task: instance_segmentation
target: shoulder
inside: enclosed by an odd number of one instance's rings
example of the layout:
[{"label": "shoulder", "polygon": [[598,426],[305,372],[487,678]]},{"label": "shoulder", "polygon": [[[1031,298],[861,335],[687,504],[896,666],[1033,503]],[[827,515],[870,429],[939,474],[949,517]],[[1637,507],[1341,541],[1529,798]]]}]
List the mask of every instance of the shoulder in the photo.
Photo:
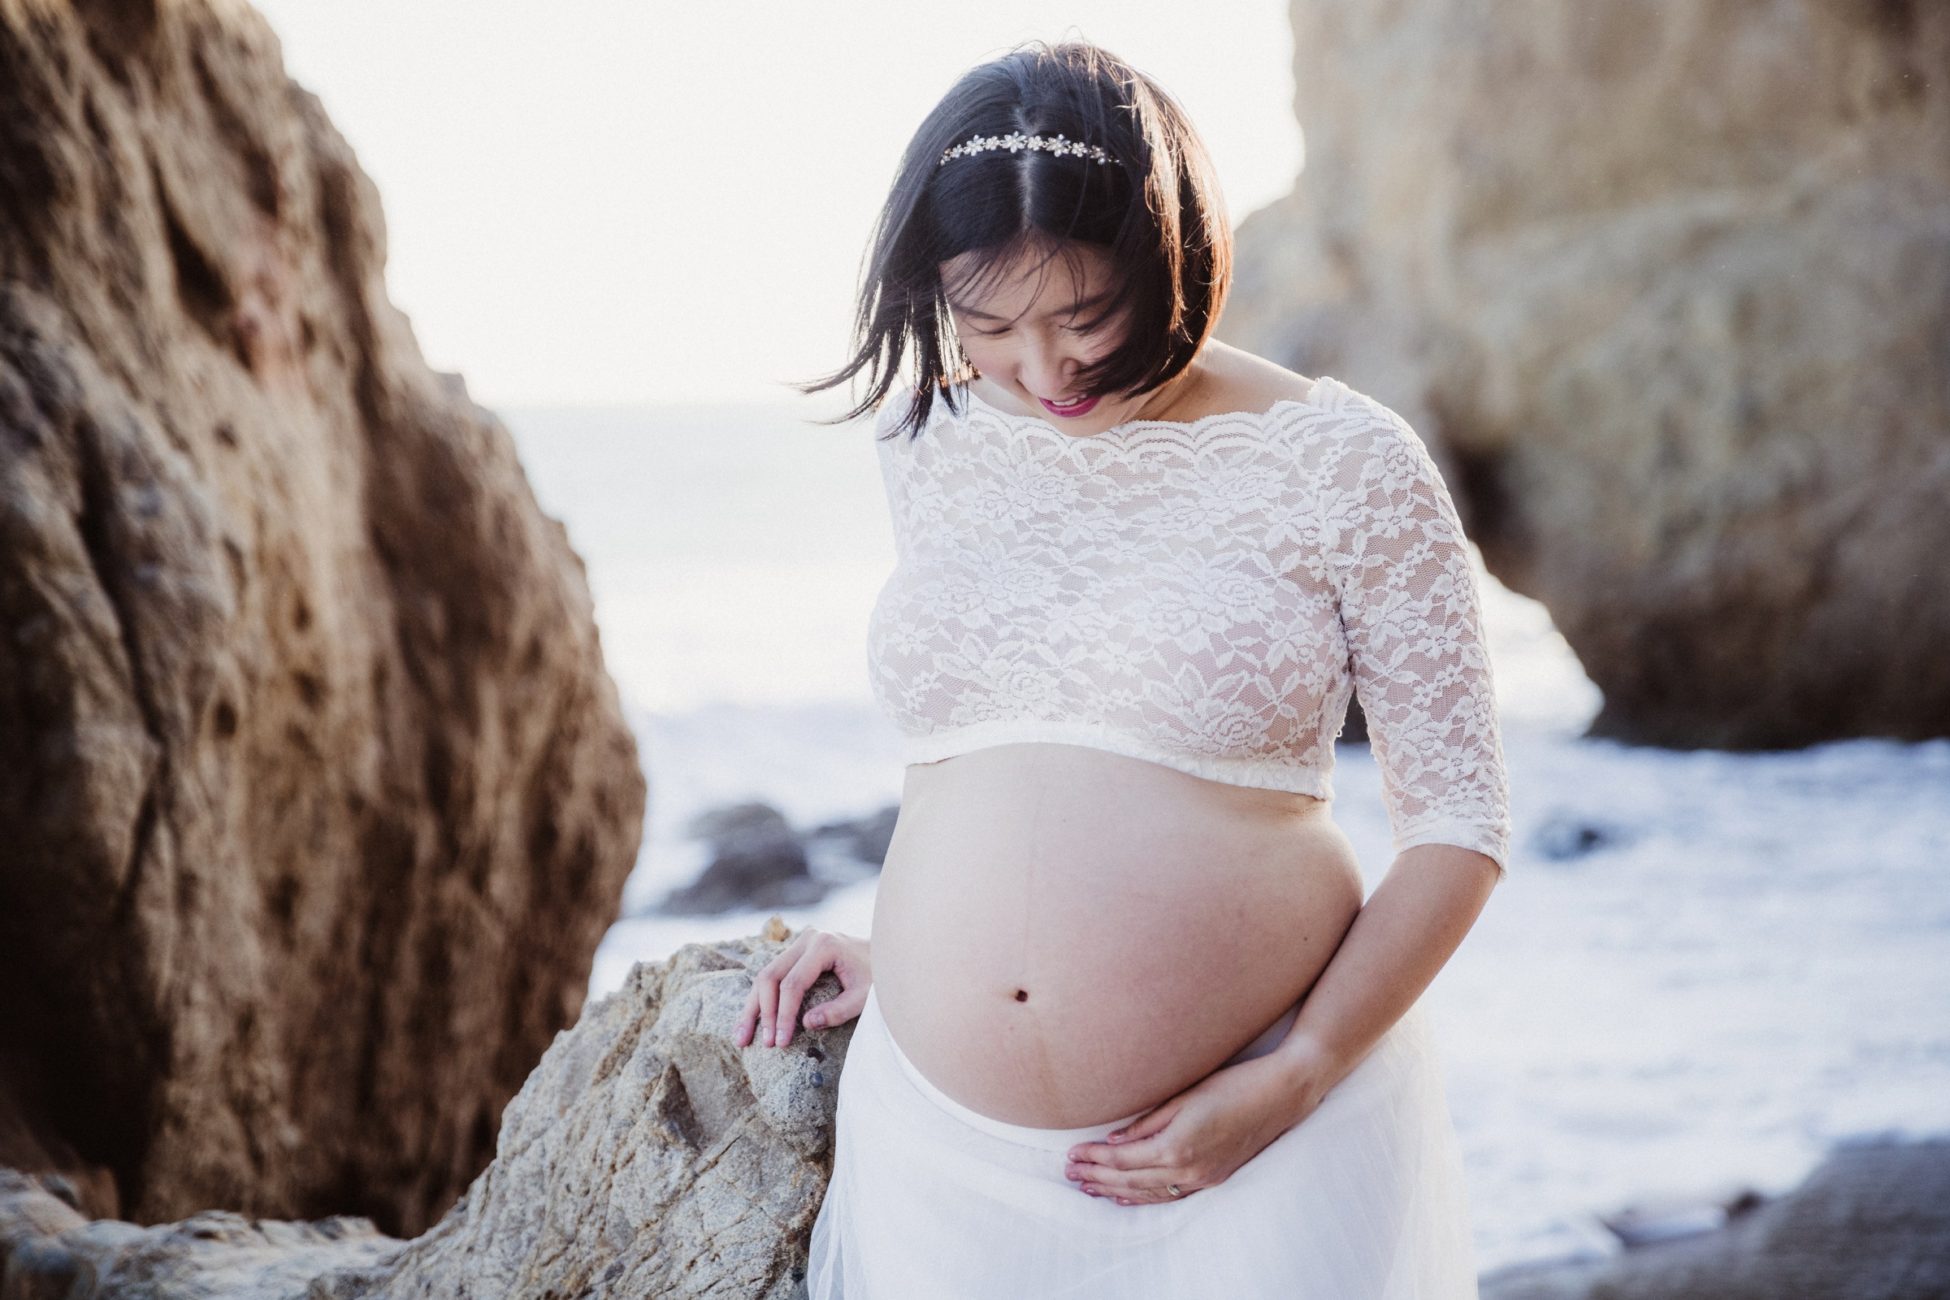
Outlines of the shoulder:
[{"label": "shoulder", "polygon": [[1332,460],[1386,461],[1398,466],[1412,462],[1432,467],[1432,456],[1425,441],[1408,419],[1379,399],[1336,379],[1328,387],[1313,390],[1307,406],[1310,410],[1325,411],[1331,418],[1309,423],[1308,441],[1317,453]]},{"label": "shoulder", "polygon": [[1199,414],[1242,411],[1266,411],[1282,401],[1307,401],[1312,397],[1316,381],[1247,351],[1213,340],[1206,347],[1207,378],[1198,402]]},{"label": "shoulder", "polygon": [[[1253,354],[1215,342],[1210,362],[1214,395],[1205,405],[1213,411],[1269,411],[1282,402],[1296,403],[1282,418],[1294,429],[1296,453],[1327,481],[1355,485],[1378,474],[1398,477],[1405,471],[1434,472],[1429,450],[1411,423],[1385,403],[1340,381],[1307,377]],[[1314,419],[1324,411],[1330,418]]]},{"label": "shoulder", "polygon": [[1408,421],[1382,402],[1342,382],[1304,376],[1251,353],[1214,342],[1210,363],[1212,379],[1205,406],[1209,410],[1267,412],[1278,426],[1297,461],[1323,490],[1362,490],[1379,478],[1399,480],[1403,475],[1432,472],[1428,449]]},{"label": "shoulder", "polygon": [[1317,506],[1323,515],[1349,527],[1379,523],[1395,528],[1406,518],[1428,518],[1447,524],[1456,514],[1451,492],[1434,452],[1410,421],[1388,404],[1335,379],[1319,404],[1307,409],[1325,412],[1324,418],[1296,420],[1295,456],[1317,492]]},{"label": "shoulder", "polygon": [[[892,441],[895,431],[908,422],[922,395],[922,389],[909,383],[896,381],[876,405],[873,421],[873,431],[877,440]],[[936,402],[941,401],[937,393]]]}]

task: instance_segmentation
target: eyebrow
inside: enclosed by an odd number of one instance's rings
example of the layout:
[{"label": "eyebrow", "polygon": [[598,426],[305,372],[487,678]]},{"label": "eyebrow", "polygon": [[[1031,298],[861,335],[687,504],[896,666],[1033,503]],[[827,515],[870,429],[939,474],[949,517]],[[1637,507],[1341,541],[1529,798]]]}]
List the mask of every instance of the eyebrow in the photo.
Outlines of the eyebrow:
[{"label": "eyebrow", "polygon": [[[1100,305],[1114,296],[1113,291],[1107,289],[1075,304],[1063,314],[1072,314]],[[976,318],[986,320],[1002,320],[1007,318],[965,305],[950,298],[948,303],[964,314]]]}]

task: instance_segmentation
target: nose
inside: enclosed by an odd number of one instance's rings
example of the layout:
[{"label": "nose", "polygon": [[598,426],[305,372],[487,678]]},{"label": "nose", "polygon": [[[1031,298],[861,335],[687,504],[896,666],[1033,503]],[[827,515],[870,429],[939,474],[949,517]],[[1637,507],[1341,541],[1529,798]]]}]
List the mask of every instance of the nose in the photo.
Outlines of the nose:
[{"label": "nose", "polygon": [[1069,348],[1060,343],[1035,343],[1028,346],[1021,359],[1021,376],[1024,386],[1037,395],[1048,398],[1061,399],[1075,396],[1074,376],[1081,368],[1081,361],[1071,353]]}]

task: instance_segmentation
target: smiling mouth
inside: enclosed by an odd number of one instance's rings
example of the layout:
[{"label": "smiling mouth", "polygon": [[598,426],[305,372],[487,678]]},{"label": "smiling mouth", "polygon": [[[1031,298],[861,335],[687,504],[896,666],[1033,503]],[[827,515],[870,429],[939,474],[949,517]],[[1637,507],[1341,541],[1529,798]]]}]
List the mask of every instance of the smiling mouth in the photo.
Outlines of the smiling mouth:
[{"label": "smiling mouth", "polygon": [[1066,404],[1054,402],[1047,399],[1036,399],[1048,410],[1055,414],[1068,417],[1075,417],[1086,413],[1096,405],[1098,398],[1085,398]]}]

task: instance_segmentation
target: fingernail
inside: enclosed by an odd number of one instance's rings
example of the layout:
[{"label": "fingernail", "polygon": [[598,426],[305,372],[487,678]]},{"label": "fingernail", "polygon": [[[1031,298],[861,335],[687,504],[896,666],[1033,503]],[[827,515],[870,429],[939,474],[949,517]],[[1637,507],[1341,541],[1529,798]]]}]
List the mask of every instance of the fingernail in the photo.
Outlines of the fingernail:
[{"label": "fingernail", "polygon": [[1110,1134],[1108,1140],[1113,1143],[1120,1142],[1123,1138],[1122,1132],[1115,1132]]},{"label": "fingernail", "polygon": [[824,1025],[824,1016],[818,1013],[813,1013],[805,1016],[805,1023],[810,1027],[818,1028]]}]

